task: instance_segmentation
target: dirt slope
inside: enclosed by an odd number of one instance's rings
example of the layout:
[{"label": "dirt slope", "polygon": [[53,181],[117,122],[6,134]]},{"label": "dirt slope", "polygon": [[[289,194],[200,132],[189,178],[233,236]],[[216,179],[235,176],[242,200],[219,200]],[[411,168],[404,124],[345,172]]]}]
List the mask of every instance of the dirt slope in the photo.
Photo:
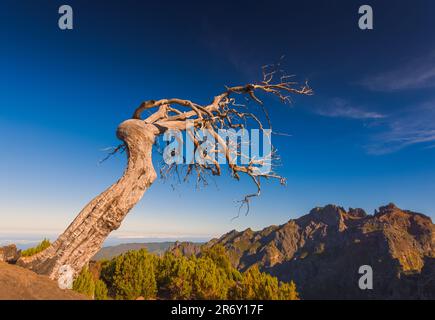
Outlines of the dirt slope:
[{"label": "dirt slope", "polygon": [[70,290],[63,290],[59,289],[56,283],[45,276],[38,275],[31,271],[18,266],[0,262],[0,300],[83,300],[87,299],[86,297]]}]

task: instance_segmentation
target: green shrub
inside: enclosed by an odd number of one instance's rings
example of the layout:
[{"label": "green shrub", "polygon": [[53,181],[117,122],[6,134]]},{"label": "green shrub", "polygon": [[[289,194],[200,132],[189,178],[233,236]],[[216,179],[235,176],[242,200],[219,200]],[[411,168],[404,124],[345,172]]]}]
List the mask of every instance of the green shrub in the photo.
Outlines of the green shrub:
[{"label": "green shrub", "polygon": [[200,256],[210,258],[218,267],[223,269],[227,275],[230,280],[240,280],[241,276],[240,272],[232,266],[229,256],[224,246],[219,244],[211,247],[206,247],[201,250]]},{"label": "green shrub", "polygon": [[279,283],[277,278],[270,275],[259,270],[258,266],[255,265],[245,272],[242,276],[242,280],[236,283],[235,287],[231,290],[232,296],[230,298],[244,300],[299,300],[294,282],[286,283],[283,282]]},{"label": "green shrub", "polygon": [[108,299],[108,290],[106,285],[103,281],[99,279],[95,279],[93,274],[89,270],[86,266],[80,273],[73,283],[73,290],[77,292],[85,295],[93,299],[98,300],[104,300]]},{"label": "green shrub", "polygon": [[108,298],[108,290],[106,285],[103,281],[98,279],[98,280],[95,281],[95,285],[94,298],[96,300],[107,300]]},{"label": "green shrub", "polygon": [[35,247],[31,248],[21,251],[21,256],[26,257],[34,255],[48,248],[51,244],[49,240],[44,238],[41,243],[40,243]]},{"label": "green shrub", "polygon": [[[118,299],[135,299],[141,296],[147,299],[158,297],[165,299],[217,299],[268,300],[298,300],[298,294],[294,283],[279,282],[277,278],[260,271],[257,266],[251,267],[248,271],[241,273],[232,266],[224,246],[203,247],[199,257],[193,256],[188,258],[184,256],[177,256],[169,251],[160,257],[150,254],[146,250],[130,251],[109,261],[103,262],[100,277],[102,284],[106,283],[107,287],[100,289],[105,292],[102,296],[109,296]],[[97,282],[95,288],[95,299],[99,298],[97,287]]]},{"label": "green shrub", "polygon": [[103,266],[102,275],[106,282],[110,284],[110,290],[116,299],[126,299],[130,300],[142,297],[146,299],[150,299],[155,297],[157,290],[155,275],[155,266],[157,257],[148,253],[145,249],[143,249],[136,251],[130,251],[115,258],[109,263]]},{"label": "green shrub", "polygon": [[194,266],[192,277],[192,299],[226,299],[228,290],[231,282],[231,274],[222,268],[208,257],[203,257],[198,259],[193,258]]},{"label": "green shrub", "polygon": [[170,254],[164,256],[163,265],[160,265],[160,270],[164,276],[160,278],[159,286],[162,292],[168,294],[170,299],[190,299],[192,295],[192,275],[194,271],[194,265],[191,260],[183,256],[176,257]]},{"label": "green shrub", "polygon": [[81,293],[91,298],[94,298],[95,294],[95,284],[94,279],[92,273],[87,269],[89,268],[84,268],[75,280],[73,284],[73,290],[79,293]]},{"label": "green shrub", "polygon": [[299,295],[296,289],[296,286],[294,282],[292,281],[289,283],[280,282],[279,295],[279,299],[282,300],[299,300]]}]

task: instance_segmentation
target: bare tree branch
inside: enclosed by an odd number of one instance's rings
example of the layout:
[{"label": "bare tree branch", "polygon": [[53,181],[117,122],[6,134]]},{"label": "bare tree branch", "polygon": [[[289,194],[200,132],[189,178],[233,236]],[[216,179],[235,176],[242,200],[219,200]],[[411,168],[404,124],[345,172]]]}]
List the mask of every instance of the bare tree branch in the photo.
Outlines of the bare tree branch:
[{"label": "bare tree branch", "polygon": [[[227,86],[225,91],[214,97],[209,105],[201,105],[188,100],[176,98],[156,100],[151,100],[144,102],[135,110],[133,118],[140,119],[143,111],[158,108],[156,112],[144,120],[148,124],[153,124],[160,134],[172,129],[183,131],[186,130],[186,120],[190,120],[195,132],[204,129],[208,131],[217,142],[220,150],[208,150],[212,153],[221,153],[227,160],[232,176],[239,181],[241,174],[246,174],[253,180],[257,188],[257,192],[246,196],[241,202],[242,206],[246,205],[248,213],[249,209],[249,199],[260,194],[261,190],[260,178],[272,178],[279,179],[282,184],[285,179],[274,173],[262,173],[258,168],[259,162],[251,161],[246,165],[238,165],[231,160],[235,157],[241,157],[248,156],[233,150],[239,148],[230,148],[218,133],[218,129],[245,129],[249,120],[254,122],[261,131],[265,129],[259,115],[254,114],[246,105],[237,102],[237,97],[245,97],[260,106],[268,128],[272,129],[271,120],[266,107],[258,95],[262,93],[278,97],[283,104],[291,103],[290,96],[294,94],[303,95],[312,95],[313,93],[307,82],[300,86],[293,80],[294,75],[286,75],[280,68],[280,63],[273,65],[267,65],[262,68],[263,78],[260,82],[237,86]],[[202,154],[205,163],[188,164],[186,176],[195,173],[198,181],[202,181],[208,170],[213,175],[221,175],[221,168],[214,154]],[[188,132],[188,137],[193,141],[196,152],[202,145],[194,133]],[[163,176],[167,176],[176,166],[170,166]],[[271,154],[269,158],[273,158],[275,154]]]}]

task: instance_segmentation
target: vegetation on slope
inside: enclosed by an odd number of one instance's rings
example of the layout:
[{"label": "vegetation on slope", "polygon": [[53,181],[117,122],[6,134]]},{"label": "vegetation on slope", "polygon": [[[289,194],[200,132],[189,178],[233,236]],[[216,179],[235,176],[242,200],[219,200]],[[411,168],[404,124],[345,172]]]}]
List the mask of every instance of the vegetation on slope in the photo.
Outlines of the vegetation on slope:
[{"label": "vegetation on slope", "polygon": [[108,298],[107,294],[108,290],[104,282],[99,279],[95,279],[93,275],[88,268],[84,268],[76,279],[73,284],[73,290],[96,300],[105,300]]},{"label": "vegetation on slope", "polygon": [[148,253],[146,249],[135,251],[130,251],[108,261],[100,262],[100,271],[97,280],[88,269],[83,270],[81,274],[74,283],[74,289],[98,300],[96,289],[96,281],[102,282],[107,289],[107,296],[114,299],[239,299],[295,300],[299,299],[295,284],[291,282],[287,283],[279,282],[277,278],[262,272],[256,267],[251,268],[244,272],[240,272],[232,266],[226,251],[223,246],[217,245],[210,248],[204,248],[199,256],[177,256],[170,252],[160,256]]},{"label": "vegetation on slope", "polygon": [[44,250],[49,247],[51,243],[50,242],[47,238],[43,239],[41,243],[40,243],[35,247],[34,247],[21,251],[21,256],[27,257],[30,256],[34,255]]}]

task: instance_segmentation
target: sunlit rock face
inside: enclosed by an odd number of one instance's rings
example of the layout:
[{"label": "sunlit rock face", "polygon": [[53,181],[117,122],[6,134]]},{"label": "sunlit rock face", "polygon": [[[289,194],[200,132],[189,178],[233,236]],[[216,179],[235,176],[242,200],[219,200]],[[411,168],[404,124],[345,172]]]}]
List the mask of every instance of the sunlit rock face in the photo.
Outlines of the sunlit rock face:
[{"label": "sunlit rock face", "polygon": [[[335,299],[360,298],[364,299],[379,298],[435,298],[435,227],[430,218],[422,214],[398,208],[393,203],[379,208],[374,215],[367,215],[363,209],[346,209],[333,205],[314,208],[308,214],[279,226],[271,226],[259,231],[246,230],[241,232],[233,231],[211,241],[207,245],[222,244],[228,249],[233,265],[243,271],[254,265],[259,265],[262,270],[269,272],[284,281],[294,280],[303,298]],[[374,289],[362,291],[358,286],[359,268],[363,265],[370,265],[373,269]]]},{"label": "sunlit rock face", "polygon": [[15,244],[11,244],[11,245],[0,247],[0,260],[1,262],[14,263],[17,261],[20,256],[20,252],[17,248]]}]

